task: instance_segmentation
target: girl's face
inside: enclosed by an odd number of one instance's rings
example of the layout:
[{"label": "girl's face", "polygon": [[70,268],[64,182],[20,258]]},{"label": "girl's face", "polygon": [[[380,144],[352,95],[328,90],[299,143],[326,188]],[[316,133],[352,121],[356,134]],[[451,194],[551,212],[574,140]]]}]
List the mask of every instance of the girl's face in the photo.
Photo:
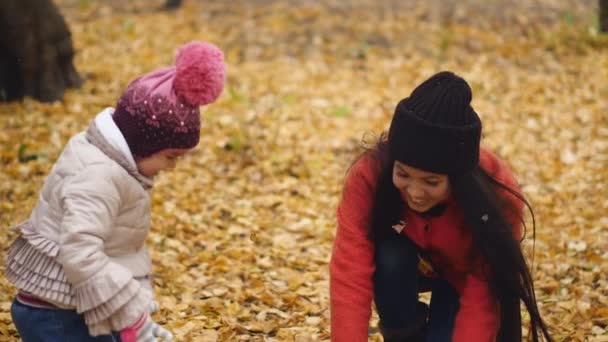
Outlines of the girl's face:
[{"label": "girl's face", "polygon": [[450,187],[447,175],[428,172],[407,165],[396,160],[393,167],[393,182],[395,186],[400,192],[403,199],[411,209],[417,212],[424,212],[447,199],[450,194]]},{"label": "girl's face", "polygon": [[186,152],[190,151],[187,149],[165,149],[145,158],[140,159],[136,161],[137,167],[139,172],[143,175],[147,177],[152,177],[156,176],[159,172],[170,169],[173,169],[176,165],[179,157],[183,156]]}]

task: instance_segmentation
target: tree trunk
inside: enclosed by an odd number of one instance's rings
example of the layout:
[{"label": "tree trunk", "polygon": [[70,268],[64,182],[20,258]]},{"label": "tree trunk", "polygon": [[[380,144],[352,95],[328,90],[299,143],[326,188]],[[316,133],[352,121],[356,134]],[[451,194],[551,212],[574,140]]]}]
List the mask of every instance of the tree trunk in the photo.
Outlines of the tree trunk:
[{"label": "tree trunk", "polygon": [[175,9],[180,7],[182,2],[182,0],[166,0],[165,4],[165,8],[168,9]]},{"label": "tree trunk", "polygon": [[0,101],[20,100],[25,96],[30,96],[44,102],[50,102],[62,99],[66,88],[79,87],[82,81],[73,64],[74,51],[69,29],[59,10],[51,0],[0,0]]},{"label": "tree trunk", "polygon": [[608,31],[608,0],[599,0],[599,14],[600,32],[607,33]]}]

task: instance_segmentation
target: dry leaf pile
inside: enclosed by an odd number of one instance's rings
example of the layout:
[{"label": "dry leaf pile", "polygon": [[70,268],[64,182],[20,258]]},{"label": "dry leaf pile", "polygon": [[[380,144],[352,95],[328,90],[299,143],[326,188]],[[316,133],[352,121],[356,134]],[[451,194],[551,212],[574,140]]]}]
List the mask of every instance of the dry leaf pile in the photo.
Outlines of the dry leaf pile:
[{"label": "dry leaf pile", "polygon": [[[70,135],[85,129],[94,115],[106,106],[112,106],[129,81],[141,74],[172,63],[174,48],[193,39],[212,41],[226,52],[229,75],[226,89],[219,101],[204,109],[201,143],[174,171],[158,177],[153,199],[153,229],[149,239],[155,271],[156,296],[163,308],[155,317],[182,341],[317,341],[329,339],[328,264],[335,227],[335,211],[346,169],[361,150],[361,142],[386,129],[396,103],[423,79],[445,68],[462,74],[474,88],[474,105],[484,121],[484,144],[494,149],[512,165],[533,205],[538,225],[534,261],[538,301],[558,341],[608,341],[608,38],[595,30],[596,1],[507,1],[467,0],[441,5],[440,1],[353,0],[349,1],[187,1],[175,12],[157,11],[160,2],[57,0],[70,26],[77,51],[76,65],[87,81],[81,89],[68,91],[63,102],[45,105],[30,100],[0,105],[0,246],[4,250],[15,236],[7,227],[27,218],[44,178]],[[17,340],[10,318],[10,301],[16,291],[0,276],[0,340]]]}]

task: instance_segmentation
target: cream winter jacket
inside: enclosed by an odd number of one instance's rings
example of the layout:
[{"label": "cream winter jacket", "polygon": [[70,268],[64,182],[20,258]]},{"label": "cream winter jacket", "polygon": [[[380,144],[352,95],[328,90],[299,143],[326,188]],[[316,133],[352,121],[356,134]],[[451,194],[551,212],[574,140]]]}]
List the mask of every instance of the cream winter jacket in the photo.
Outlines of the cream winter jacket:
[{"label": "cream winter jacket", "polygon": [[95,336],[120,330],[134,323],[147,309],[152,298],[152,290],[150,278],[151,264],[145,242],[150,226],[150,198],[151,180],[139,174],[122,135],[111,119],[112,109],[107,109],[98,115],[87,131],[76,135],[68,143],[50,173],[43,186],[37,203],[29,219],[13,228],[21,232],[20,236],[11,246],[7,258],[6,273],[8,279],[20,289],[63,308],[73,308],[83,314],[90,333]]}]

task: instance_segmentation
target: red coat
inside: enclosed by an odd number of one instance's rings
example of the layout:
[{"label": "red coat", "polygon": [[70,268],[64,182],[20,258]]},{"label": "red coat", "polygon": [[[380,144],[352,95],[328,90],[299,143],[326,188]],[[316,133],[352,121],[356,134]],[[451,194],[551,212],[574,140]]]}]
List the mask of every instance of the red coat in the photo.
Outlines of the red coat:
[{"label": "red coat", "polygon": [[[337,211],[338,225],[330,265],[331,331],[331,341],[336,342],[362,342],[368,340],[368,327],[373,296],[374,250],[373,242],[367,239],[367,223],[371,209],[378,167],[374,158],[367,154],[354,164],[346,179],[342,198]],[[490,292],[487,280],[481,266],[482,261],[471,257],[474,253],[471,234],[465,226],[462,213],[455,201],[448,199],[448,206],[442,216],[431,218],[425,218],[409,210],[403,213],[403,221],[407,223],[401,234],[406,235],[429,254],[434,267],[454,286],[460,297],[460,308],[456,318],[452,341],[458,342],[485,341],[494,341],[497,333],[500,319],[496,301]],[[489,151],[481,149],[480,164],[484,170],[504,184],[519,191],[516,181],[505,163]],[[514,238],[519,239],[521,235],[519,219],[514,215],[508,215],[515,229]],[[523,204],[505,191],[500,191],[501,196],[510,201],[521,211]]]}]

